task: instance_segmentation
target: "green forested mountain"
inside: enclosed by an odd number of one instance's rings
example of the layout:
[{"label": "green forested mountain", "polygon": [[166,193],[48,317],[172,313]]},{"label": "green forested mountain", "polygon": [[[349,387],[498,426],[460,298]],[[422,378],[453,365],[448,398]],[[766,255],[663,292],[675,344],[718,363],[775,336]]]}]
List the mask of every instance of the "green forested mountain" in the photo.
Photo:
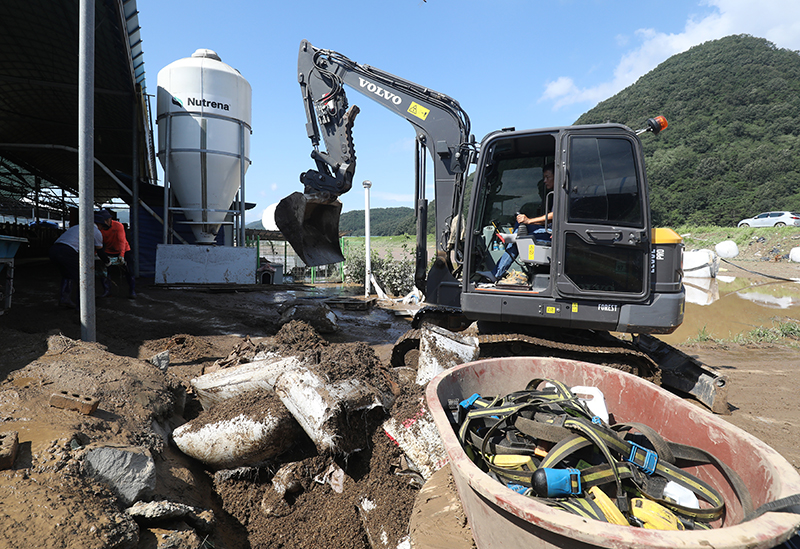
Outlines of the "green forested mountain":
[{"label": "green forested mountain", "polygon": [[[416,231],[414,209],[407,207],[397,207],[393,208],[370,208],[370,231],[372,236],[386,236],[404,234],[415,234]],[[364,236],[365,232],[364,210],[346,212],[340,215],[339,232],[345,232],[353,236]]]},{"label": "green forested mountain", "polygon": [[642,127],[647,118],[660,114],[668,118],[669,128],[657,136],[643,136],[653,216],[656,224],[671,226],[684,223],[730,225],[745,217],[769,210],[800,210],[800,53],[779,49],[766,40],[745,35],[737,35],[701,44],[670,58],[631,86],[582,115],[576,123],[620,122],[634,128]]},{"label": "green forested mountain", "polygon": [[[656,136],[649,134],[642,137],[645,154],[654,223],[659,226],[698,225],[733,225],[743,218],[768,210],[800,210],[800,53],[777,48],[767,40],[746,35],[736,35],[698,45],[667,60],[633,84],[581,116],[576,124],[618,122],[635,129],[643,127],[648,118],[658,115],[667,117],[669,128]],[[414,212],[411,208],[371,209],[371,231],[374,235],[415,233]],[[340,229],[356,235],[364,235],[364,211],[351,211],[342,215]],[[433,205],[429,209],[429,231],[433,230]]]}]

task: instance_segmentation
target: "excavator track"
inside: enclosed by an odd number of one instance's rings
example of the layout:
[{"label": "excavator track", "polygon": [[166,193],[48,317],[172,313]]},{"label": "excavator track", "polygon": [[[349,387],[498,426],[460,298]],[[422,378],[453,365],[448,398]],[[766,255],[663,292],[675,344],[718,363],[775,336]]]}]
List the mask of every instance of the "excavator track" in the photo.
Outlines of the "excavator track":
[{"label": "excavator track", "polygon": [[694,398],[715,413],[729,414],[727,377],[657,338],[642,334],[635,336],[630,340],[622,339],[608,332],[587,330],[569,330],[538,326],[516,326],[527,333],[506,333],[507,323],[469,323],[459,309],[439,306],[420,309],[412,322],[412,328],[395,342],[391,359],[392,366],[417,366],[422,329],[425,324],[436,325],[451,331],[472,335],[477,338],[481,358],[516,356],[556,357],[589,362],[619,369],[655,383],[679,394]]},{"label": "excavator track", "polygon": [[611,336],[607,338],[601,333],[594,338],[587,338],[581,343],[571,343],[548,340],[524,334],[514,333],[510,334],[478,335],[481,358],[512,356],[537,356],[556,357],[595,363],[622,370],[657,384],[661,385],[661,372],[658,364],[645,354],[631,347],[624,342]]},{"label": "excavator track", "polygon": [[[660,385],[661,377],[658,364],[645,354],[633,348],[628,343],[609,335],[597,334],[593,337],[582,336],[580,343],[556,341],[519,333],[506,333],[502,334],[482,334],[477,336],[479,344],[481,358],[516,356],[533,356],[556,357],[590,362],[616,368],[633,374]],[[412,329],[401,336],[394,345],[391,361],[392,366],[416,366],[421,335],[421,329]]]}]

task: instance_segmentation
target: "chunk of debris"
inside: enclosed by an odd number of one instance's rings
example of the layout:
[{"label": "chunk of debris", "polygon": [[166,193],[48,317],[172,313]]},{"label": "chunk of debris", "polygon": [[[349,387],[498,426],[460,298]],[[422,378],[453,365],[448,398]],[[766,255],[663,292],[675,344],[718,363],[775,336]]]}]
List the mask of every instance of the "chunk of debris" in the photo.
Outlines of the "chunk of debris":
[{"label": "chunk of debris", "polygon": [[442,441],[429,410],[423,400],[420,398],[414,414],[404,419],[392,417],[383,423],[383,428],[388,437],[397,444],[413,464],[413,468],[418,471],[426,481],[437,471],[447,464],[448,458]]},{"label": "chunk of debris", "polygon": [[305,300],[293,300],[281,304],[278,308],[278,312],[282,315],[277,323],[281,326],[293,321],[303,321],[307,323],[320,333],[336,333],[339,329],[338,320],[335,314],[329,306],[323,303],[316,302],[312,302]]},{"label": "chunk of debris", "polygon": [[170,357],[169,350],[165,350],[158,353],[150,358],[149,362],[155,366],[161,371],[166,372],[169,366],[170,361]]},{"label": "chunk of debris", "polygon": [[93,397],[62,390],[52,394],[49,401],[49,406],[63,409],[77,411],[84,415],[90,415],[96,411],[99,405],[99,400]]},{"label": "chunk of debris", "polygon": [[258,390],[224,401],[173,431],[172,438],[181,451],[215,469],[225,469],[257,465],[273,458],[288,450],[303,433],[299,424],[274,393],[263,390]]},{"label": "chunk of debris", "polygon": [[8,431],[0,433],[0,470],[10,469],[13,468],[16,458],[19,446],[18,431]]},{"label": "chunk of debris", "polygon": [[277,358],[256,361],[195,378],[190,382],[204,408],[222,400],[237,397],[256,389],[273,390],[314,443],[320,453],[337,452],[347,454],[365,447],[365,426],[368,422],[382,420],[393,399],[389,383],[377,357],[369,345],[356,343],[317,347],[306,352],[305,360],[301,362],[297,357]]},{"label": "chunk of debris", "polygon": [[240,343],[236,344],[229,354],[223,359],[217,360],[210,368],[211,371],[232,367],[252,361],[260,350],[260,346],[253,343],[248,334]]},{"label": "chunk of debris", "polygon": [[247,393],[260,390],[274,391],[277,378],[284,372],[299,367],[302,363],[296,356],[281,357],[272,357],[209,373],[193,379],[189,382],[204,410],[208,410],[227,399],[238,398]]},{"label": "chunk of debris", "polygon": [[213,511],[199,509],[185,504],[168,501],[155,501],[151,502],[137,502],[126,510],[126,514],[142,525],[148,526],[168,521],[182,520],[201,532],[206,533],[211,531],[215,523]]}]

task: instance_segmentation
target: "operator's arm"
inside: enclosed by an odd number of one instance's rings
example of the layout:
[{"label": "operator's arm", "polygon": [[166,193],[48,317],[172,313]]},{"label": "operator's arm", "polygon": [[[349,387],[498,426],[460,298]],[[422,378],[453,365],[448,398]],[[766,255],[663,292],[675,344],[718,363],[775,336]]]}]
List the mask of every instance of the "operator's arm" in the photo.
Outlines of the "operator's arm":
[{"label": "operator's arm", "polygon": [[530,225],[528,224],[544,225],[546,220],[552,221],[553,217],[553,212],[549,212],[548,214],[539,216],[532,218],[527,217],[526,215],[521,213],[517,215],[517,222],[523,224]]}]

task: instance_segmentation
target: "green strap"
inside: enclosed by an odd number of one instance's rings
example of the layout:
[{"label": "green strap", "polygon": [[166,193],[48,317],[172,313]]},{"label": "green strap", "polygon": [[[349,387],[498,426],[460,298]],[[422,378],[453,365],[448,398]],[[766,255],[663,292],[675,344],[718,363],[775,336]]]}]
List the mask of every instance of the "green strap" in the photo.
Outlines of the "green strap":
[{"label": "green strap", "polygon": [[[632,423],[615,426],[616,430],[627,431],[634,427],[651,442],[659,457],[652,473],[668,480],[672,480],[697,494],[712,507],[703,509],[688,508],[664,500],[661,493],[648,493],[646,478],[637,468],[646,466],[649,452],[623,439],[613,430],[583,419],[593,417],[583,403],[574,397],[566,385],[557,381],[536,378],[527,385],[526,390],[501,397],[478,399],[459,429],[459,438],[464,446],[480,449],[480,456],[487,467],[500,477],[517,483],[530,485],[532,472],[505,469],[494,465],[486,457],[488,453],[508,453],[502,446],[491,442],[492,435],[503,425],[514,426],[521,432],[533,438],[557,442],[538,467],[553,467],[570,455],[587,446],[594,445],[603,453],[607,463],[582,470],[582,482],[586,487],[616,482],[618,505],[627,512],[621,480],[629,477],[639,487],[645,497],[655,500],[686,517],[701,521],[712,521],[721,517],[724,510],[724,501],[718,492],[708,484],[674,466],[675,458],[715,464],[724,472],[733,486],[746,514],[752,511],[751,499],[744,484],[736,473],[708,452],[692,447],[666,441],[653,429],[645,425]],[[480,420],[484,428],[491,423],[483,437],[478,436],[471,426]],[[553,391],[537,391],[538,386],[546,382],[553,385]],[[633,463],[635,468],[614,458],[612,452]],[[521,416],[523,412],[532,412],[533,419]],[[528,453],[524,449],[516,448],[514,453]],[[572,415],[560,415],[559,410]]]}]

